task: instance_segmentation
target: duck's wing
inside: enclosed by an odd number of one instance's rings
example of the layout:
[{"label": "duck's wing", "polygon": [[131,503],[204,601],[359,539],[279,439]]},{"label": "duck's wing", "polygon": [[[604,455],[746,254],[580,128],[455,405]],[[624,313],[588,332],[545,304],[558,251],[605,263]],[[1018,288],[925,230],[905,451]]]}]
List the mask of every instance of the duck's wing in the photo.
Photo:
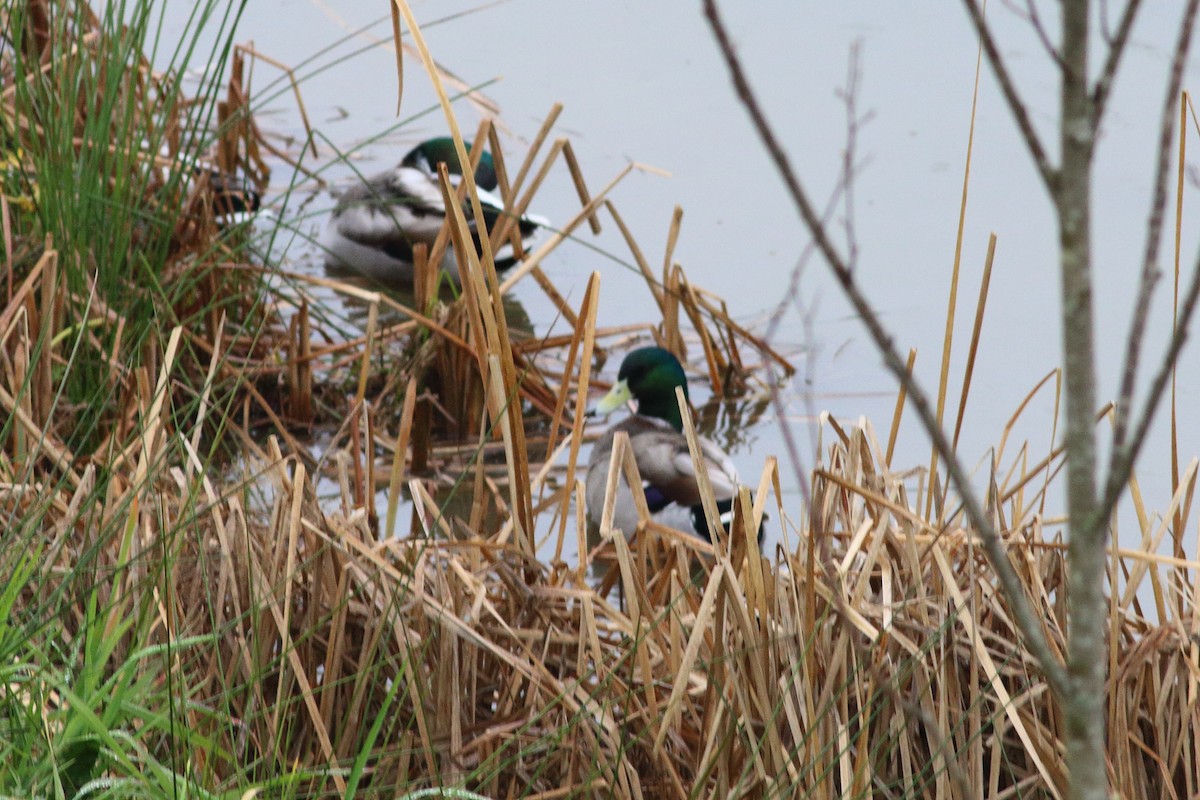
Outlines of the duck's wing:
[{"label": "duck's wing", "polygon": [[[504,213],[504,201],[498,194],[478,188],[478,194],[488,230],[492,231]],[[530,238],[541,227],[547,226],[549,222],[543,217],[533,214],[528,214],[517,219],[517,229],[523,241]],[[469,220],[471,217],[471,205],[468,201],[464,201],[464,207]]]},{"label": "duck's wing", "polygon": [[[714,496],[719,502],[733,497],[736,493],[739,481],[736,469],[731,459],[712,441],[704,437],[698,437],[702,458]],[[693,482],[696,480],[694,463],[685,438],[681,436],[683,449],[676,457],[675,464],[677,471],[688,475]]]},{"label": "duck's wing", "polygon": [[396,252],[395,257],[411,256],[411,244],[418,242],[432,243],[441,229],[445,215],[445,208],[439,188],[418,169],[402,167],[373,177],[364,183],[347,190],[338,201],[331,222],[342,236],[361,245],[388,251],[394,247],[406,252]]},{"label": "duck's wing", "polygon": [[[659,489],[665,498],[681,505],[690,506],[701,503],[695,467],[685,437],[672,429],[668,430],[646,431],[630,438],[641,477],[648,483]],[[730,459],[711,441],[700,437],[701,455],[714,496],[718,501],[730,498],[735,494],[738,481],[736,471]]]}]

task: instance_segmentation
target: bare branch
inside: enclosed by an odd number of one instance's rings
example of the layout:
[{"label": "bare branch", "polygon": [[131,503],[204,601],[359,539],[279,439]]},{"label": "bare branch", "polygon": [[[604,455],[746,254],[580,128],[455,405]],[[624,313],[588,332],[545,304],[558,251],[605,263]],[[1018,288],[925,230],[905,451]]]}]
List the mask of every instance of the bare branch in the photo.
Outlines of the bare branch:
[{"label": "bare branch", "polygon": [[[798,311],[802,324],[806,352],[804,381],[806,388],[803,394],[806,411],[810,420],[816,420],[818,415],[807,387],[812,385],[816,346],[812,311],[805,304],[800,291],[801,279],[814,249],[813,243],[809,242],[805,246],[792,270],[787,288],[782,299],[771,314],[764,335],[764,340],[772,345],[787,308],[794,306]],[[779,388],[780,384],[776,363],[768,358],[766,362],[772,407],[783,438],[784,447],[796,476],[805,505],[811,509],[811,489],[789,421],[789,413]],[[845,191],[844,183],[838,182],[822,216],[822,225],[827,224]],[[810,441],[814,455],[819,458],[816,435],[810,422]]]},{"label": "bare branch", "polygon": [[1110,48],[1105,64],[1093,90],[1093,124],[1098,129],[1103,116],[1119,64],[1126,47],[1137,13],[1140,9],[1142,0],[1129,0],[1126,6],[1115,35],[1110,41]]},{"label": "bare branch", "polygon": [[846,117],[846,145],[843,155],[841,186],[844,188],[846,200],[843,226],[846,234],[847,264],[852,271],[857,263],[858,249],[855,225],[854,176],[856,169],[857,144],[860,128],[872,118],[872,113],[860,116],[857,109],[858,92],[861,82],[861,44],[856,40],[851,46],[847,69],[846,88],[838,93],[845,107]]},{"label": "bare branch", "polygon": [[1056,48],[1051,41],[1042,22],[1034,0],[1025,0],[1025,10],[1023,11],[1017,7],[1014,0],[1004,0],[1004,5],[1031,25],[1048,56],[1062,69],[1063,63]]},{"label": "bare branch", "polygon": [[[856,100],[859,82],[859,54],[856,45],[853,49],[848,67],[847,87],[839,93],[846,107],[847,125],[847,141],[841,177],[828,199],[820,220],[821,227],[826,229],[843,197],[847,210],[846,232],[849,252],[849,269],[854,269],[857,250],[853,221],[852,187],[859,170],[855,158],[859,127],[869,119],[869,115],[860,117],[856,111]],[[811,241],[806,243],[791,273],[787,290],[770,316],[763,341],[773,342],[785,313],[789,307],[795,306],[802,322],[806,352],[804,380],[806,387],[812,385],[816,349],[813,311],[804,303],[800,290],[801,279],[816,245]],[[806,507],[812,508],[811,490],[788,419],[788,413],[780,393],[775,363],[768,359],[767,364],[772,406],[775,411],[786,451],[793,467]],[[803,394],[806,411],[810,420],[817,420],[819,416],[813,402],[811,392],[806,389]],[[819,459],[814,424],[810,423],[810,437],[814,455]]]},{"label": "bare branch", "polygon": [[1106,42],[1112,44],[1112,37],[1110,32],[1108,6],[1108,0],[1100,0],[1099,4],[1099,13],[1098,11],[1100,34],[1101,38]]},{"label": "bare branch", "polygon": [[[847,130],[841,177],[828,200],[820,221],[821,227],[827,228],[840,202],[845,205],[844,228],[846,233],[848,256],[847,266],[852,272],[856,265],[858,246],[855,231],[853,189],[860,167],[856,159],[858,135],[861,127],[871,119],[872,114],[858,115],[857,99],[860,82],[860,52],[857,43],[852,46],[848,65],[846,88],[837,92],[845,105]],[[809,420],[809,430],[813,454],[819,462],[817,430],[819,415],[808,387],[812,386],[817,342],[812,307],[806,306],[800,292],[800,279],[816,246],[811,240],[805,246],[792,272],[787,291],[771,316],[764,338],[768,343],[773,340],[787,308],[794,305],[801,319],[806,351],[804,404]],[[771,398],[786,450],[791,460],[806,507],[812,508],[811,488],[799,455],[780,393],[774,363],[767,361]]]},{"label": "bare branch", "polygon": [[1129,477],[1144,443],[1153,419],[1187,336],[1200,293],[1200,257],[1198,257],[1186,294],[1178,323],[1158,371],[1151,381],[1142,415],[1139,419],[1128,442],[1118,447],[1114,445],[1108,476],[1098,513],[1098,519],[1107,519],[1111,514]]},{"label": "bare branch", "polygon": [[1160,276],[1157,263],[1167,198],[1167,187],[1178,102],[1196,14],[1200,4],[1200,0],[1189,0],[1174,52],[1167,91],[1160,121],[1154,182],[1141,275],[1123,366],[1122,380],[1117,407],[1116,425],[1110,470],[1114,467],[1117,455],[1123,448],[1128,431],[1139,360],[1150,310],[1152,291]]},{"label": "bare branch", "polygon": [[962,0],[965,6],[1007,103],[1029,151],[1035,166],[1052,196],[1057,196],[1058,171],[1051,163],[1033,125],[1028,111],[1018,95],[1015,85],[998,49],[996,42],[984,19],[978,0]]},{"label": "bare branch", "polygon": [[705,12],[726,62],[738,94],[787,187],[802,218],[822,255],[874,341],[887,366],[908,393],[909,400],[945,464],[950,477],[959,493],[968,517],[981,538],[983,548],[1012,607],[1014,619],[1030,651],[1038,661],[1054,691],[1062,695],[1068,688],[1066,672],[1049,647],[1040,617],[1033,609],[997,532],[978,499],[967,474],[952,449],[925,394],[908,371],[891,338],[854,280],[852,271],[834,246],[759,106],[713,0],[704,0]]}]

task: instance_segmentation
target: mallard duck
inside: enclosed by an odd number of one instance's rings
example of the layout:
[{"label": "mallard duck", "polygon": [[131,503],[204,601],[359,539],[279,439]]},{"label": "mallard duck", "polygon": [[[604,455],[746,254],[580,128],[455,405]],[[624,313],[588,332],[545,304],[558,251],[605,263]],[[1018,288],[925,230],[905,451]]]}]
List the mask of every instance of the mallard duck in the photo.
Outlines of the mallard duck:
[{"label": "mallard duck", "polygon": [[[463,176],[452,138],[440,137],[423,142],[408,153],[396,168],[374,176],[344,192],[339,199],[321,237],[320,243],[327,266],[353,270],[382,281],[411,282],[413,278],[413,246],[418,243],[433,244],[443,225],[446,211],[437,175],[437,164],[445,162],[452,178]],[[498,184],[492,156],[484,151],[474,174],[488,232],[492,230],[503,212],[503,201],[492,193]],[[528,239],[546,220],[529,215],[519,220],[518,227],[523,241]],[[459,281],[457,259],[451,247],[447,247],[441,266],[455,281]],[[505,269],[517,261],[510,247],[506,244],[494,255],[497,269]],[[470,202],[464,202],[467,220],[473,220]],[[471,225],[477,251],[480,245],[473,221]]]},{"label": "mallard duck", "polygon": [[252,221],[262,205],[262,196],[249,176],[221,172],[216,169],[209,169],[205,171],[197,170],[197,177],[201,180],[206,180],[211,188],[211,197],[210,206],[218,226],[223,228]]},{"label": "mallard duck", "polygon": [[[636,412],[609,429],[592,447],[586,478],[586,498],[589,521],[593,528],[598,527],[603,507],[615,434],[620,430],[626,432],[643,483],[648,505],[654,519],[670,527],[710,539],[694,467],[676,398],[675,387],[682,387],[687,397],[687,381],[682,365],[672,353],[660,347],[645,347],[628,352],[619,368],[617,382],[592,412],[604,416],[633,399],[637,404]],[[731,522],[732,504],[739,481],[732,461],[714,442],[698,436],[710,484],[725,526]],[[633,533],[638,521],[630,490],[623,480],[619,484],[613,524],[627,534]]]}]

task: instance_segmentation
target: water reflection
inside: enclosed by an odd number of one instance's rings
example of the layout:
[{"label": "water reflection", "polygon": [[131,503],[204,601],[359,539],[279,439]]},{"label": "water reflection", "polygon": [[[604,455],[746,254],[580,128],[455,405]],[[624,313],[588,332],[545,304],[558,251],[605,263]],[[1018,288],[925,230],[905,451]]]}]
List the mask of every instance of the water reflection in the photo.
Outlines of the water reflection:
[{"label": "water reflection", "polygon": [[[412,317],[402,309],[409,309],[420,312],[417,297],[411,284],[404,282],[386,282],[365,276],[354,270],[326,264],[325,272],[328,277],[351,286],[375,292],[385,292],[401,309],[383,305],[378,308],[380,324],[388,325],[406,321]],[[512,293],[502,295],[501,302],[510,334],[516,339],[532,338],[535,332],[533,321],[519,297]],[[348,319],[365,330],[371,304],[360,296],[346,293],[343,297]],[[461,290],[443,280],[438,293],[438,300],[449,305],[459,299]]]},{"label": "water reflection", "polygon": [[[433,501],[425,504],[424,527],[416,513],[419,500],[415,502],[409,484],[403,487],[401,495],[403,502],[398,519],[398,532],[402,535],[413,534],[425,528],[438,538],[477,538],[480,531],[496,531],[508,518],[493,490],[503,486],[507,474],[502,447],[488,447],[480,451],[477,447],[461,448],[439,448],[437,471],[426,469],[413,477],[419,478],[422,489]],[[404,514],[412,512],[412,524],[404,522]],[[482,483],[476,481],[482,469]],[[381,495],[380,500],[385,504],[386,498]]]},{"label": "water reflection", "polygon": [[753,453],[755,443],[759,440],[765,413],[770,409],[770,395],[758,395],[724,399],[715,397],[696,409],[695,422],[699,434],[712,440],[727,453]]}]

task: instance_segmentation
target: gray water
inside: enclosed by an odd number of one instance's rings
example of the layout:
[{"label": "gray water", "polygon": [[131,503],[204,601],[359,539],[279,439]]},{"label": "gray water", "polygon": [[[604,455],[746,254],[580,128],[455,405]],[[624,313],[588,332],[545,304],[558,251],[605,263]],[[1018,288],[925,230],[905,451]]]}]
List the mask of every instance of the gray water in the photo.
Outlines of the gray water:
[{"label": "gray water", "polygon": [[[674,255],[693,281],[725,297],[738,318],[757,324],[781,301],[809,240],[736,95],[698,3],[679,0],[648,2],[512,0],[481,8],[472,3],[413,3],[437,60],[499,105],[509,157],[520,156],[554,101],[566,106],[553,133],[570,137],[594,191],[632,159],[669,171],[672,177],[634,173],[612,196],[652,264],[661,264],[672,210],[684,207],[683,231]],[[723,4],[723,12],[764,108],[803,183],[820,206],[837,186],[847,139],[847,108],[841,98],[854,48],[859,52],[858,113],[871,116],[857,131],[853,206],[840,206],[833,221],[845,250],[847,220],[852,221],[857,249],[856,276],[902,350],[917,348],[917,378],[930,392],[936,387],[963,183],[977,54],[977,41],[960,3],[761,0]],[[986,318],[960,452],[973,465],[999,440],[1005,422],[1038,380],[1061,363],[1055,225],[1052,210],[986,64],[981,81],[965,224],[950,395],[957,398],[989,233],[999,237]],[[1180,3],[1146,3],[1114,92],[1099,148],[1095,188],[1095,293],[1101,402],[1115,396],[1144,240],[1157,125]],[[320,135],[345,150],[435,106],[434,95],[418,61],[408,58],[400,117],[386,3],[329,4],[318,0],[273,0],[250,4],[239,31],[263,53],[293,65],[374,20],[379,21],[315,60],[326,69],[303,79],[304,102]],[[865,415],[885,437],[897,388],[821,263],[805,262],[798,302],[788,305],[775,343],[800,358],[801,373],[789,389],[789,415],[811,464],[807,411],[826,410],[849,423]],[[657,313],[640,277],[591,248],[569,242],[544,266],[553,281],[576,305],[591,271],[602,272],[601,325],[649,321]],[[1055,69],[1031,28],[1004,3],[992,3],[991,17],[1039,133],[1051,154],[1057,150]],[[413,143],[446,130],[436,109],[357,151],[356,168],[367,173],[393,165]],[[1148,508],[1165,509],[1170,497],[1168,429],[1162,412],[1139,471]],[[1197,423],[1190,404],[1200,378],[1195,347],[1184,352],[1179,377],[1181,459],[1197,452]],[[1147,341],[1145,375],[1165,346],[1171,323],[1169,236]],[[760,421],[734,456],[744,477],[755,483],[764,455],[783,455],[778,427]],[[557,169],[539,194],[536,212],[563,222],[579,207],[565,169]],[[1036,458],[1049,449],[1053,396],[1043,391],[1031,405],[1015,437],[1029,439]],[[1182,251],[1185,268],[1197,258],[1195,158],[1189,160]],[[927,442],[910,414],[893,465],[927,464]],[[540,333],[553,321],[553,310],[532,285],[516,291]],[[267,128],[300,134],[295,106],[284,96],[272,102]],[[587,243],[629,260],[614,225],[599,238],[581,234]],[[289,254],[296,269],[314,269],[319,259],[299,241]],[[468,104],[456,105],[463,131],[473,131],[480,117]],[[1192,59],[1184,88],[1197,88],[1200,71]],[[351,169],[337,165],[325,175],[345,181]],[[1046,24],[1054,36],[1054,4],[1045,4]],[[271,77],[271,69],[259,64],[256,82]],[[378,42],[338,64],[334,60]],[[314,232],[324,219],[304,223]]]}]

